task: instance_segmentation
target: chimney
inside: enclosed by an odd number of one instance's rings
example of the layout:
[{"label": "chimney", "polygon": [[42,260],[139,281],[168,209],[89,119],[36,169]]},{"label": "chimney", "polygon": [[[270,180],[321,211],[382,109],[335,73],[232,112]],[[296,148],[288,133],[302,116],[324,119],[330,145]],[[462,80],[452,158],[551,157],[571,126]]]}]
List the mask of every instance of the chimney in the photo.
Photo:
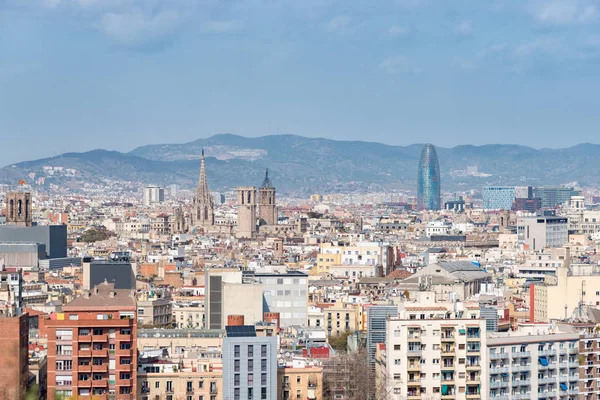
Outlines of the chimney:
[{"label": "chimney", "polygon": [[110,290],[109,294],[109,298],[114,298],[116,294],[117,293],[113,290]]}]

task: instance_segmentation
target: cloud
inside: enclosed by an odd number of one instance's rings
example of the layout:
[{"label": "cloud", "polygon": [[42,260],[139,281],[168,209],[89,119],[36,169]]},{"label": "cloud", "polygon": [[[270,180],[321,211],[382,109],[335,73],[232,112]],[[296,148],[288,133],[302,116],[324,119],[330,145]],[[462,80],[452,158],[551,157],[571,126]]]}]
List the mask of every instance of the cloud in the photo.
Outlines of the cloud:
[{"label": "cloud", "polygon": [[455,56],[451,61],[451,65],[456,68],[463,70],[470,70],[474,68],[475,68],[475,64],[471,61],[459,56]]},{"label": "cloud", "polygon": [[590,2],[579,0],[554,0],[550,1],[545,1],[537,2],[533,9],[533,16],[538,22],[545,25],[563,26],[592,23],[597,20],[599,12],[596,6]]},{"label": "cloud", "polygon": [[409,28],[403,26],[399,26],[395,25],[389,28],[388,31],[389,36],[396,38],[406,37],[409,34],[410,30]]},{"label": "cloud", "polygon": [[472,33],[472,27],[470,22],[468,21],[462,21],[454,27],[454,33],[460,36],[467,37],[465,36],[470,36]]},{"label": "cloud", "polygon": [[327,31],[340,33],[348,29],[351,22],[351,18],[346,15],[341,15],[334,17],[328,21],[325,27]]},{"label": "cloud", "polygon": [[379,65],[379,69],[380,69],[390,74],[408,73],[415,74],[422,72],[422,70],[414,65],[409,59],[403,56],[396,56],[383,60]]},{"label": "cloud", "polygon": [[173,34],[181,20],[181,16],[175,10],[165,10],[154,13],[146,13],[138,9],[121,13],[109,12],[105,13],[102,17],[99,25],[101,30],[119,44],[127,46],[135,46],[147,44],[156,40],[161,39]]},{"label": "cloud", "polygon": [[243,22],[236,20],[215,20],[213,21],[208,21],[203,24],[203,31],[207,33],[220,34],[230,33],[240,31],[243,27]]}]

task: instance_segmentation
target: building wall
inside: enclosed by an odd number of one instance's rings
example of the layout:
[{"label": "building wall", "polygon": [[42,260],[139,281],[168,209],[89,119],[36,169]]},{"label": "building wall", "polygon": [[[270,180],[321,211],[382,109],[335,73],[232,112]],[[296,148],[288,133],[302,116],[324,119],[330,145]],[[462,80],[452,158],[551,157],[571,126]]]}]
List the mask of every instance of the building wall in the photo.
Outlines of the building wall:
[{"label": "building wall", "polygon": [[5,225],[0,227],[0,242],[35,242],[45,244],[48,258],[62,258],[67,257],[67,225],[28,226],[30,227]]},{"label": "building wall", "polygon": [[222,399],[222,375],[221,371],[211,372],[201,372],[184,370],[179,372],[151,373],[146,373],[142,371],[138,371],[137,399],[146,400],[152,400],[156,398],[165,399],[170,395],[174,399],[186,399],[191,395],[193,400],[201,398],[205,400],[213,400]]},{"label": "building wall", "polygon": [[322,399],[323,371],[321,367],[308,367],[304,368],[282,367],[277,368],[278,385],[278,393],[277,400],[297,399],[318,400]]},{"label": "building wall", "polygon": [[[236,400],[244,400],[249,398],[248,390],[253,389],[253,399],[262,399],[263,387],[266,394],[266,400],[277,400],[277,337],[225,337],[223,341],[223,399]],[[253,346],[253,356],[249,355],[248,346]],[[252,371],[249,371],[249,359],[253,362]],[[263,357],[262,350],[262,345],[266,346],[266,352]],[[239,360],[239,370],[236,371],[236,360]],[[239,346],[239,353],[236,354],[236,346]],[[265,359],[265,369],[261,366]],[[239,378],[236,383],[236,374]],[[250,384],[250,375],[253,379]]]},{"label": "building wall", "polygon": [[282,274],[278,276],[258,274],[254,276],[262,283],[264,296],[264,312],[273,312],[280,313],[280,326],[284,328],[290,326],[306,326],[308,319],[308,277],[303,274]]},{"label": "building wall", "polygon": [[486,210],[511,210],[513,203],[515,199],[515,187],[484,187],[482,191],[483,203],[483,208]]},{"label": "building wall", "polygon": [[222,283],[223,303],[223,307],[221,317],[221,324],[220,328],[223,330],[227,323],[227,316],[232,315],[244,315],[245,324],[250,325],[263,320],[263,285],[259,284],[250,284]]},{"label": "building wall", "polygon": [[236,233],[236,237],[241,238],[252,238],[256,233],[256,214],[257,207],[256,196],[256,187],[238,187],[238,199],[237,203],[238,217],[238,221]]},{"label": "building wall", "polygon": [[8,400],[23,398],[22,394],[26,389],[27,382],[29,377],[28,366],[28,333],[29,327],[27,313],[16,317],[0,317],[0,352],[1,356],[0,369],[0,400],[5,398]]}]

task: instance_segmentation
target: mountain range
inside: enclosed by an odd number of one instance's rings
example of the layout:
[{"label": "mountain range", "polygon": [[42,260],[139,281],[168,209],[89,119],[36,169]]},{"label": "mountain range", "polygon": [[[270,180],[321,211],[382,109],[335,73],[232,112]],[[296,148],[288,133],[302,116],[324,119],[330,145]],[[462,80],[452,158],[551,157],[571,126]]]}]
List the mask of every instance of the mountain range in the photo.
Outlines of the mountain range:
[{"label": "mountain range", "polygon": [[[96,150],[80,153],[67,153],[54,157],[13,164],[0,169],[0,183],[13,184],[35,172],[35,178],[46,177],[44,185],[85,182],[127,181],[162,185],[177,184],[187,188],[194,187],[198,178],[200,153],[205,149],[207,173],[212,190],[227,190],[239,185],[261,185],[266,167],[276,188],[284,192],[309,193],[315,191],[342,191],[359,189],[382,190],[415,188],[416,172],[422,145],[395,146],[363,141],[340,141],[321,138],[310,138],[294,135],[275,135],[251,138],[230,134],[218,134],[205,139],[179,144],[145,145],[126,153],[103,150]],[[600,144],[582,144],[562,149],[538,149],[517,145],[487,145],[481,146],[463,145],[450,148],[437,147],[442,176],[442,190],[477,188],[486,185],[555,185],[576,182],[581,185],[595,185],[600,183]],[[60,167],[77,170],[74,176],[68,176],[60,173],[50,176],[43,167]]]}]

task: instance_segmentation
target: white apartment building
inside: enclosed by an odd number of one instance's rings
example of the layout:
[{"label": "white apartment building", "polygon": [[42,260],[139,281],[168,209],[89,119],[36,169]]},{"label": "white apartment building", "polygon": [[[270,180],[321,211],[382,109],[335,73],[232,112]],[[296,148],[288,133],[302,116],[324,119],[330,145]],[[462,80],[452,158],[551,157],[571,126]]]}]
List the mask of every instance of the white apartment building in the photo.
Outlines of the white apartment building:
[{"label": "white apartment building", "polygon": [[488,392],[486,340],[486,322],[480,318],[479,305],[459,302],[435,302],[435,294],[431,292],[417,292],[415,302],[401,303],[398,318],[387,318],[385,370],[384,378],[377,397],[394,400],[441,398],[461,400],[468,399],[481,399],[483,394]]},{"label": "white apartment building", "polygon": [[531,250],[537,251],[545,248],[560,247],[568,243],[568,218],[564,217],[549,217],[540,216],[536,217],[531,217],[519,218],[517,221],[517,231],[519,244]]},{"label": "white apartment building", "polygon": [[490,362],[489,367],[489,394],[482,397],[492,400],[542,400],[557,399],[574,400],[578,399],[579,363],[578,357],[579,339],[579,334],[571,332],[567,333],[561,332],[549,325],[531,324],[520,325],[519,331],[489,334],[487,341],[487,351]]},{"label": "white apartment building", "polygon": [[164,202],[165,197],[164,194],[164,188],[152,185],[144,188],[143,197],[143,205],[147,207],[155,204]]}]

